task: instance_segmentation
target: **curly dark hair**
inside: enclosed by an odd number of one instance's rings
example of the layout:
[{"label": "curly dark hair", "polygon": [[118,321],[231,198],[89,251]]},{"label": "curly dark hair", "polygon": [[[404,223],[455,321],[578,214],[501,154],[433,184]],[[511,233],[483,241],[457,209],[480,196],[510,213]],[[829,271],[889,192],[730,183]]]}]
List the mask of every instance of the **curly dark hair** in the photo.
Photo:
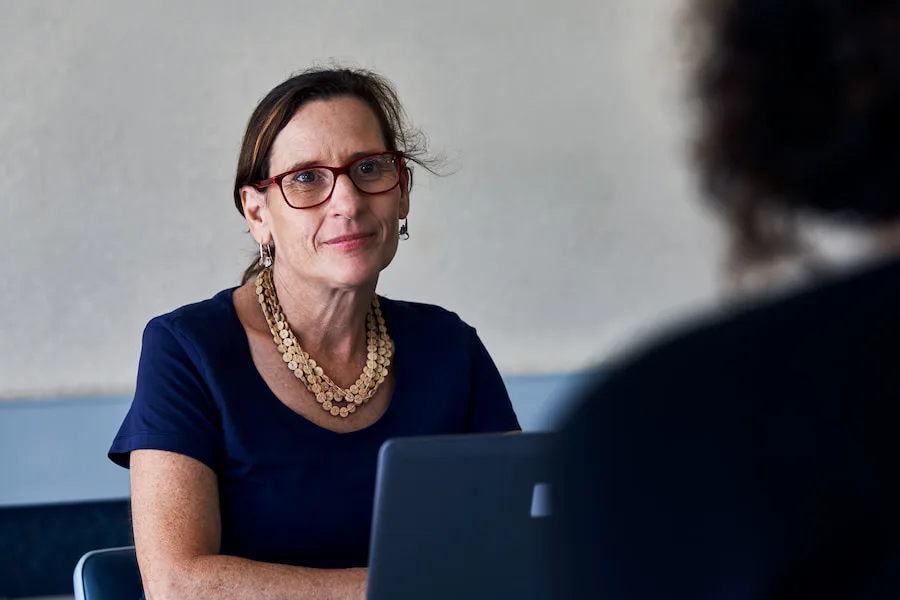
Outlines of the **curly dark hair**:
[{"label": "curly dark hair", "polygon": [[770,259],[797,248],[796,219],[804,211],[872,225],[900,217],[900,0],[693,0],[690,14],[692,39],[699,43],[700,54],[694,82],[701,113],[696,155],[704,186],[730,223],[733,234],[732,259],[741,264]]}]

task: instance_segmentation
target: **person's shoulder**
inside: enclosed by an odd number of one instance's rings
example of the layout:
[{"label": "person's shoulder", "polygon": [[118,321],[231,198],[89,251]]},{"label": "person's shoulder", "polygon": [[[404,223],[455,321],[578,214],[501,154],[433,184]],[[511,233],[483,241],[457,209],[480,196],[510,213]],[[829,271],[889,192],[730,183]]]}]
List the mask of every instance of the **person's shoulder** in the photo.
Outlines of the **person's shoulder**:
[{"label": "person's shoulder", "polygon": [[740,302],[714,313],[673,326],[635,346],[606,366],[594,389],[607,395],[627,390],[629,395],[647,397],[654,391],[698,389],[711,386],[714,381],[731,381],[735,387],[755,379],[782,376],[802,377],[821,368],[824,360],[843,356],[842,361],[865,364],[865,356],[880,353],[886,340],[900,335],[900,317],[895,308],[900,302],[900,260],[877,263],[827,278],[818,283],[779,295]]},{"label": "person's shoulder", "polygon": [[166,330],[180,338],[185,337],[193,339],[198,337],[202,338],[217,337],[230,329],[226,326],[236,317],[232,302],[233,288],[228,288],[207,299],[187,304],[166,313],[154,317],[146,324],[145,333],[157,330]]},{"label": "person's shoulder", "polygon": [[396,300],[379,296],[380,301],[390,325],[407,326],[426,328],[431,331],[458,332],[467,332],[473,329],[470,325],[463,320],[457,313],[437,305],[410,301]]},{"label": "person's shoulder", "polygon": [[456,313],[451,310],[432,304],[381,298],[381,304],[388,329],[398,347],[405,349],[407,359],[415,355],[422,360],[432,360],[461,365],[468,364],[468,359],[478,348],[478,336],[473,327],[467,323]]},{"label": "person's shoulder", "polygon": [[[829,346],[851,335],[875,336],[886,328],[900,328],[900,317],[895,309],[900,299],[900,261],[866,263],[859,267],[823,276],[819,281],[782,294],[739,302],[711,317],[686,326],[667,336],[667,343],[660,344],[660,351],[677,354],[693,348],[704,349],[706,354],[721,356],[725,349],[747,355],[758,349],[769,348],[769,356],[827,351]],[[765,355],[755,353],[764,361]]]}]

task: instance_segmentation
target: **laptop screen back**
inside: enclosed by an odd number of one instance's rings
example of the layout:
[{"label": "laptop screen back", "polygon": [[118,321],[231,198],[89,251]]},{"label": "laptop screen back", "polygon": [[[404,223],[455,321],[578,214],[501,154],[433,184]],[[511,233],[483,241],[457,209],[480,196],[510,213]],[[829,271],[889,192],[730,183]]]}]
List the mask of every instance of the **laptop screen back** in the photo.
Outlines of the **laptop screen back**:
[{"label": "laptop screen back", "polygon": [[432,600],[490,597],[524,600],[549,598],[549,523],[550,513],[547,456],[550,434],[508,434],[396,439],[386,443],[380,451],[370,553],[368,600],[395,600],[399,598],[428,598]]}]

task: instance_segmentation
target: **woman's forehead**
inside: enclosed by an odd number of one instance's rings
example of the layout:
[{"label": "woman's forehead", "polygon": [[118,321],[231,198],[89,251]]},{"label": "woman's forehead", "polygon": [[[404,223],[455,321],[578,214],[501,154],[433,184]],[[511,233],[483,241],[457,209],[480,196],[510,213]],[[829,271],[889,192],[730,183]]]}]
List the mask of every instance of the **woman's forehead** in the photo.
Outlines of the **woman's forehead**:
[{"label": "woman's forehead", "polygon": [[341,164],[351,156],[364,152],[384,149],[384,142],[379,122],[371,108],[361,100],[349,96],[330,99],[313,101],[300,108],[285,127],[277,135],[272,147],[270,166],[271,173],[278,173],[297,164],[310,163],[334,166]]}]

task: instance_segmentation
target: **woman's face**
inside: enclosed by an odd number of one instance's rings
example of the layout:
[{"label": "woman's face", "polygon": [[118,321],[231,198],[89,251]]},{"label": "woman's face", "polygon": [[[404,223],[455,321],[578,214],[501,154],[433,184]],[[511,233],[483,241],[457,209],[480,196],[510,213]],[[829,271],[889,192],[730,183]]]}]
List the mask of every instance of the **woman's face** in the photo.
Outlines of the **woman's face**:
[{"label": "woman's face", "polygon": [[[330,198],[320,205],[303,209],[292,208],[286,203],[278,186],[273,184],[261,192],[249,185],[241,189],[244,211],[252,234],[258,242],[276,244],[276,267],[304,280],[337,289],[352,289],[374,284],[380,272],[391,262],[397,251],[399,220],[407,216],[409,209],[408,178],[404,170],[399,186],[388,192],[372,195],[359,191],[344,173],[337,178]],[[343,166],[362,156],[386,150],[383,134],[374,112],[361,100],[349,96],[310,102],[302,107],[276,137],[270,153],[269,177],[303,166]]]}]

